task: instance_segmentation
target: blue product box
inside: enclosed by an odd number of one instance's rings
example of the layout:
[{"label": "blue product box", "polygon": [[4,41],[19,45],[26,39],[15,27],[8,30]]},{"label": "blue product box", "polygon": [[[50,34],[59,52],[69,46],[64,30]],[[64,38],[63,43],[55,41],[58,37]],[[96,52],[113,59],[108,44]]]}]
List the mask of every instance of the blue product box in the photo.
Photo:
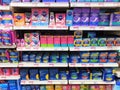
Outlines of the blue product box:
[{"label": "blue product box", "polygon": [[42,2],[55,2],[55,0],[42,0]]},{"label": "blue product box", "polygon": [[70,2],[76,2],[76,0],[70,0]]},{"label": "blue product box", "polygon": [[82,46],[85,47],[89,47],[90,45],[90,38],[83,38],[83,42]]},{"label": "blue product box", "polygon": [[41,90],[39,85],[36,85],[35,88],[37,90]]},{"label": "blue product box", "polygon": [[88,38],[96,38],[96,32],[88,32]]},{"label": "blue product box", "polygon": [[49,80],[49,74],[48,69],[41,69],[39,70],[40,80]]},{"label": "blue product box", "polygon": [[18,63],[19,61],[19,53],[16,51],[9,51],[10,57],[10,61],[14,63]]},{"label": "blue product box", "polygon": [[59,56],[60,60],[60,63],[68,63],[69,57],[69,56],[67,52],[64,52],[60,53],[60,58]]},{"label": "blue product box", "polygon": [[68,76],[66,70],[63,70],[59,71],[59,79],[62,80],[67,80],[68,78]]},{"label": "blue product box", "polygon": [[88,58],[81,58],[80,62],[83,63],[89,63],[90,59]]},{"label": "blue product box", "polygon": [[29,54],[27,53],[22,53],[22,61],[26,61],[25,62],[29,61]]},{"label": "blue product box", "polygon": [[9,85],[9,90],[18,90],[17,86],[17,82],[13,80],[9,80],[11,81],[8,81]]},{"label": "blue product box", "polygon": [[80,61],[80,57],[79,53],[71,53],[70,58],[70,63],[79,63]]},{"label": "blue product box", "polygon": [[99,58],[99,52],[91,52],[90,54],[90,58]]},{"label": "blue product box", "polygon": [[56,2],[69,2],[69,0],[56,0]]},{"label": "blue product box", "polygon": [[80,70],[79,75],[80,79],[82,80],[86,80],[90,79],[90,71],[88,70]]},{"label": "blue product box", "polygon": [[46,86],[45,85],[41,85],[40,88],[40,90],[46,90]]},{"label": "blue product box", "polygon": [[37,54],[35,59],[36,63],[41,63],[42,61],[42,53],[40,52],[41,53]]},{"label": "blue product box", "polygon": [[31,69],[29,70],[30,80],[39,80],[39,78],[38,69]]},{"label": "blue product box", "polygon": [[116,80],[115,79],[115,75],[111,73],[107,73],[106,75],[106,72],[103,76],[103,80],[105,81],[109,81],[107,82],[111,81],[109,82]]},{"label": "blue product box", "polygon": [[58,80],[59,78],[58,69],[56,68],[57,69],[53,68],[48,70],[50,71],[49,72],[50,80]]},{"label": "blue product box", "polygon": [[2,4],[5,5],[9,5],[11,1],[12,0],[2,0]]},{"label": "blue product box", "polygon": [[80,57],[83,58],[89,58],[90,56],[90,52],[84,51],[82,52],[80,52]]},{"label": "blue product box", "polygon": [[75,80],[79,79],[78,75],[79,71],[78,73],[77,70],[71,68],[70,70],[69,77],[70,75],[69,79],[71,80]]},{"label": "blue product box", "polygon": [[59,61],[59,53],[53,52],[52,52],[50,56],[50,63],[58,63]]},{"label": "blue product box", "polygon": [[32,52],[29,56],[30,63],[31,62],[35,62],[36,55],[33,53],[32,55]]},{"label": "blue product box", "polygon": [[103,75],[102,72],[103,71],[97,70],[92,70],[92,80],[102,80]]},{"label": "blue product box", "polygon": [[29,80],[28,69],[20,69],[20,75],[22,80]]},{"label": "blue product box", "polygon": [[98,63],[99,61],[99,59],[97,58],[90,58],[89,62],[92,63]]},{"label": "blue product box", "polygon": [[66,21],[66,26],[72,26],[73,14],[73,10],[67,10]]},{"label": "blue product box", "polygon": [[49,53],[47,52],[45,52],[42,57],[42,62],[44,63],[48,63],[49,61]]},{"label": "blue product box", "polygon": [[32,87],[27,85],[26,88],[26,90],[33,90],[30,88]]}]

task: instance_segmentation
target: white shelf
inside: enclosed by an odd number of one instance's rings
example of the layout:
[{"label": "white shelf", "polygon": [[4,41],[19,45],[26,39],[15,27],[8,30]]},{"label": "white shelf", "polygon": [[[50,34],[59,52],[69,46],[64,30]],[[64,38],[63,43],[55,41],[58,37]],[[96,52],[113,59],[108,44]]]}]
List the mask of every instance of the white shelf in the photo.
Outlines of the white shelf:
[{"label": "white shelf", "polygon": [[18,63],[0,63],[0,67],[18,67]]},{"label": "white shelf", "polygon": [[3,30],[12,30],[14,28],[11,26],[2,26],[4,25],[0,26],[0,29]]},{"label": "white shelf", "polygon": [[66,63],[41,63],[27,62],[21,62],[20,64],[19,62],[19,67],[68,67],[68,64]]},{"label": "white shelf", "polygon": [[118,67],[118,63],[69,63],[69,67]]},{"label": "white shelf", "polygon": [[109,8],[114,7],[120,7],[120,3],[118,2],[71,2],[70,5],[70,7],[111,7]]},{"label": "white shelf", "polygon": [[20,75],[13,75],[9,76],[0,76],[0,80],[16,80],[20,79]]},{"label": "white shelf", "polygon": [[35,26],[37,27],[33,26],[25,26],[17,27],[19,26],[14,26],[13,29],[16,30],[68,30],[68,27],[66,26]]},{"label": "white shelf", "polygon": [[17,47],[17,51],[68,51],[68,47],[59,47],[53,48],[55,47],[51,48],[53,47],[46,48],[48,47],[44,48],[31,48],[33,47],[29,48],[21,47]]},{"label": "white shelf", "polygon": [[6,46],[4,45],[0,46],[0,49],[5,48],[16,48],[16,45],[14,44],[10,46]]},{"label": "white shelf", "polygon": [[58,3],[54,2],[44,2],[40,3],[36,2],[37,3],[33,2],[35,3],[29,2],[24,3],[26,2],[22,3],[24,2],[12,2],[10,5],[13,7],[32,7],[30,8],[35,7],[50,7],[54,8],[59,7],[63,8],[64,7],[69,7],[69,3],[59,2],[60,3],[56,2]]},{"label": "white shelf", "polygon": [[71,31],[80,30],[94,30],[99,31],[97,30],[106,31],[111,31],[109,30],[114,31],[120,31],[120,26],[71,26],[70,29]]},{"label": "white shelf", "polygon": [[115,84],[116,82],[115,81],[109,82],[108,82],[101,80],[69,80],[69,84]]},{"label": "white shelf", "polygon": [[113,47],[109,46],[102,47],[96,46],[91,46],[89,47],[72,47],[71,46],[70,51],[101,51],[114,50],[120,50],[120,46],[111,46]]},{"label": "white shelf", "polygon": [[38,85],[51,84],[68,84],[68,81],[66,80],[47,80],[43,81],[37,80],[21,80],[21,84],[24,85]]},{"label": "white shelf", "polygon": [[10,10],[10,6],[4,6],[0,5],[0,10]]}]

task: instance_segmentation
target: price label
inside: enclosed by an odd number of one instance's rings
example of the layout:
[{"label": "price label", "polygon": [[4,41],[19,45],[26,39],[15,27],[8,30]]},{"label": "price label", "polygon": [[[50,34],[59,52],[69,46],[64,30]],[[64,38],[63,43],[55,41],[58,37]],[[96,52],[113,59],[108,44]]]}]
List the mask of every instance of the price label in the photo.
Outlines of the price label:
[{"label": "price label", "polygon": [[91,25],[90,30],[95,30],[97,28],[93,26],[92,27]]},{"label": "price label", "polygon": [[99,66],[102,67],[105,65],[100,63],[99,62]]},{"label": "price label", "polygon": [[104,30],[106,28],[104,26],[100,26],[99,28],[100,30]]},{"label": "price label", "polygon": [[97,84],[97,81],[94,81],[94,84]]},{"label": "price label", "polygon": [[29,81],[29,84],[33,84],[35,82],[33,81]]},{"label": "price label", "polygon": [[37,63],[34,64],[35,67],[39,67],[39,64]]},{"label": "price label", "polygon": [[73,48],[76,50],[80,50],[80,48],[78,47]]},{"label": "price label", "polygon": [[50,63],[49,66],[54,67],[54,64],[52,63]]},{"label": "price label", "polygon": [[83,81],[81,81],[81,84],[85,84],[85,82]]},{"label": "price label", "polygon": [[104,3],[100,2],[102,3],[98,3],[99,6],[104,6]]},{"label": "price label", "polygon": [[23,80],[22,79],[21,83],[24,84],[27,82]]},{"label": "price label", "polygon": [[88,65],[84,64],[81,64],[82,67],[86,67]]},{"label": "price label", "polygon": [[68,26],[64,26],[62,27],[66,29],[67,27]]},{"label": "price label", "polygon": [[94,64],[89,64],[89,66],[94,67]]},{"label": "price label", "polygon": [[31,4],[34,6],[37,6],[39,4],[35,2]]},{"label": "price label", "polygon": [[79,30],[79,27],[78,26],[74,26],[73,29],[78,30]]},{"label": "price label", "polygon": [[23,67],[25,65],[21,63],[20,62],[18,66],[21,67]]},{"label": "price label", "polygon": [[45,6],[50,6],[52,4],[48,3],[44,3]]},{"label": "price label", "polygon": [[75,63],[71,63],[71,66],[74,67],[77,65]]},{"label": "price label", "polygon": [[50,80],[48,80],[48,84],[52,84],[52,81]]},{"label": "price label", "polygon": [[56,26],[56,28],[61,29],[61,26]]},{"label": "price label", "polygon": [[90,6],[92,4],[88,3],[85,3],[86,6]]},{"label": "price label", "polygon": [[92,50],[96,50],[96,47],[92,46],[91,48]]},{"label": "price label", "polygon": [[53,29],[55,27],[53,26],[48,26],[48,28]]},{"label": "price label", "polygon": [[112,50],[113,49],[112,46],[107,46],[108,51],[109,50]]},{"label": "price label", "polygon": [[1,79],[6,79],[6,76],[1,76]]}]

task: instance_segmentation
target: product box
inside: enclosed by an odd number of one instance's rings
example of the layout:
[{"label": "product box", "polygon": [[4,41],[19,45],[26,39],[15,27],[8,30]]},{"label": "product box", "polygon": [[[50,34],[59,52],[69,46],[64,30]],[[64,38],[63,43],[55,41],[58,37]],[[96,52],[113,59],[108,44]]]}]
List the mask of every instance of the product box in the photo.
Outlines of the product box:
[{"label": "product box", "polygon": [[69,0],[56,0],[56,2],[69,2]]},{"label": "product box", "polygon": [[[92,26],[98,26],[99,20],[99,15],[100,9],[98,8],[91,8],[90,18],[90,22],[89,25]],[[98,1],[96,0],[91,0],[94,1]]]},{"label": "product box", "polygon": [[80,62],[83,63],[89,63],[90,59],[88,58],[81,58]]},{"label": "product box", "polygon": [[83,41],[82,38],[80,39],[74,39],[74,46],[77,47],[81,47],[83,45]]},{"label": "product box", "polygon": [[41,47],[47,47],[48,45],[47,40],[47,36],[45,35],[41,35],[40,38]]},{"label": "product box", "polygon": [[114,46],[114,44],[115,38],[107,38],[106,43],[107,41],[106,45],[107,43],[107,46]]},{"label": "product box", "polygon": [[61,39],[60,41],[60,36],[59,37],[58,35],[53,37],[54,39],[54,47],[60,47],[61,41],[60,43]]},{"label": "product box", "polygon": [[55,0],[42,0],[42,2],[55,2]]},{"label": "product box", "polygon": [[70,78],[69,76],[70,80],[78,80],[79,78],[78,74],[79,76],[79,72],[75,71],[77,70],[71,69],[70,70],[69,74]]},{"label": "product box", "polygon": [[22,80],[29,80],[29,78],[28,69],[20,69],[20,75]]},{"label": "product box", "polygon": [[31,2],[40,2],[42,0],[31,0]]},{"label": "product box", "polygon": [[71,88],[71,90],[80,90],[80,86],[78,85],[72,85]]},{"label": "product box", "polygon": [[90,71],[86,69],[82,70],[80,70],[79,74],[79,78],[82,80],[89,80],[90,78]]},{"label": "product box", "polygon": [[63,13],[57,13],[56,15],[55,13],[56,21],[56,26],[65,26],[66,20],[66,15]]},{"label": "product box", "polygon": [[80,89],[87,90],[89,90],[89,85],[80,85]]},{"label": "product box", "polygon": [[38,69],[31,69],[29,70],[30,80],[39,80],[39,78]]},{"label": "product box", "polygon": [[41,69],[39,70],[40,80],[49,80],[49,74],[48,69]]},{"label": "product box", "polygon": [[83,58],[89,58],[90,54],[90,52],[84,51],[85,52],[80,52],[80,57]]},{"label": "product box", "polygon": [[29,53],[29,61],[31,62],[35,62],[36,53],[35,55],[35,53],[31,53],[30,55]]},{"label": "product box", "polygon": [[49,25],[51,26],[55,26],[55,19],[54,12],[50,12],[50,16]]},{"label": "product box", "polygon": [[43,54],[42,59],[43,64],[44,63],[48,63],[49,61],[49,56],[50,56],[48,52],[47,52]]},{"label": "product box", "polygon": [[68,38],[67,42],[68,40],[68,47],[74,47],[74,36],[70,35],[66,37]]},{"label": "product box", "polygon": [[62,36],[60,37],[61,39],[61,47],[67,47],[68,45],[68,40],[67,42],[68,38],[67,36]]},{"label": "product box", "polygon": [[98,46],[98,38],[91,38],[90,41],[90,46]]},{"label": "product box", "polygon": [[88,26],[89,22],[89,18],[90,8],[82,8],[81,12],[82,10],[81,15],[81,25],[84,26]]},{"label": "product box", "polygon": [[9,54],[9,60],[13,63],[18,63],[19,61],[19,53],[16,51],[11,51],[10,49]]},{"label": "product box", "polygon": [[112,26],[120,26],[120,22],[119,18],[120,16],[120,12],[114,12],[111,17],[112,19]]},{"label": "product box", "polygon": [[51,69],[49,69],[50,80],[58,80],[59,78],[58,69],[56,68],[57,69],[53,68]]},{"label": "product box", "polygon": [[29,48],[27,47],[31,47],[31,43],[32,39],[31,38],[31,34],[29,33],[24,33],[25,46],[25,47]]},{"label": "product box", "polygon": [[25,13],[25,25],[29,26],[30,24],[31,26],[31,13]]},{"label": "product box", "polygon": [[71,53],[70,56],[70,63],[79,63],[80,61],[80,57],[78,53]]},{"label": "product box", "polygon": [[54,85],[46,85],[46,90],[54,90]]},{"label": "product box", "polygon": [[92,63],[98,63],[99,61],[99,59],[97,58],[90,58],[89,62]]},{"label": "product box", "polygon": [[72,26],[73,14],[73,10],[67,10],[66,14],[67,12],[66,19],[66,25],[68,26]]},{"label": "product box", "polygon": [[88,32],[88,38],[96,38],[96,32]]},{"label": "product box", "polygon": [[63,90],[62,87],[62,85],[55,85],[55,90]]},{"label": "product box", "polygon": [[38,8],[32,8],[32,26],[40,26],[40,9]]},{"label": "product box", "polygon": [[116,46],[120,46],[120,38],[115,38],[114,45]]},{"label": "product box", "polygon": [[49,9],[47,8],[43,8],[41,9],[40,9],[39,13],[40,15],[40,19],[39,17],[40,21],[40,26],[48,26],[49,22]]},{"label": "product box", "polygon": [[99,62],[101,63],[105,63],[109,60],[107,59],[108,57],[108,52],[100,52],[99,55]]},{"label": "product box", "polygon": [[99,56],[99,52],[91,52],[90,54],[90,58],[98,58]]},{"label": "product box", "polygon": [[69,56],[67,52],[61,52],[59,57],[60,61],[60,63],[67,63],[69,59]]},{"label": "product box", "polygon": [[70,2],[76,2],[76,0],[70,0]]},{"label": "product box", "polygon": [[85,47],[89,47],[90,45],[90,38],[83,38],[83,42],[82,46]]},{"label": "product box", "polygon": [[81,31],[74,31],[74,37],[77,39],[82,38],[83,34],[83,32]]},{"label": "product box", "polygon": [[102,80],[103,76],[102,71],[101,72],[98,68],[98,70],[96,69],[94,70],[92,70],[92,77],[91,75],[93,81],[94,80]]},{"label": "product box", "polygon": [[48,47],[54,47],[54,40],[53,36],[49,35],[46,36],[47,40]]},{"label": "product box", "polygon": [[100,13],[99,16],[99,24],[97,25],[102,26],[109,26],[110,24],[110,13]]},{"label": "product box", "polygon": [[31,38],[32,42],[31,40],[31,46],[35,48],[37,47],[41,47],[40,46],[39,33],[31,33]]},{"label": "product box", "polygon": [[59,73],[59,79],[62,80],[67,80],[68,79],[68,75],[66,70],[60,70]]},{"label": "product box", "polygon": [[41,52],[37,54],[35,58],[36,63],[41,63],[42,61],[42,57],[43,53]]},{"label": "product box", "polygon": [[7,68],[3,68],[3,75],[8,76],[12,75],[11,74],[11,69]]},{"label": "product box", "polygon": [[12,0],[2,0],[2,5],[9,5],[11,1]]},{"label": "product box", "polygon": [[30,2],[30,0],[22,0],[22,2]]},{"label": "product box", "polygon": [[52,52],[50,55],[50,61],[49,59],[50,63],[58,63],[59,61],[59,53],[55,52],[56,53]]},{"label": "product box", "polygon": [[79,8],[74,8],[73,11],[73,19],[72,23],[73,21],[73,26],[77,26],[81,25],[81,9]]},{"label": "product box", "polygon": [[98,38],[98,46],[106,46],[106,38]]},{"label": "product box", "polygon": [[14,22],[15,26],[24,26],[25,24],[25,17],[24,13],[14,13]]}]

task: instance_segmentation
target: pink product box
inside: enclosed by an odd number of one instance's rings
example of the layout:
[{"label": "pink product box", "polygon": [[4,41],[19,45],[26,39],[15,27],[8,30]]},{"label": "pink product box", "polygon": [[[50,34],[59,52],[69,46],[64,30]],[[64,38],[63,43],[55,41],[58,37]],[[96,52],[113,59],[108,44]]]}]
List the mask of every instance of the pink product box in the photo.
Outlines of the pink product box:
[{"label": "pink product box", "polygon": [[40,46],[39,33],[31,33],[31,45],[32,47],[36,47]]},{"label": "pink product box", "polygon": [[67,36],[68,40],[68,44],[74,44],[74,36],[70,35],[72,36]]},{"label": "pink product box", "polygon": [[48,44],[54,44],[53,40],[53,36],[49,36],[48,34],[47,39]]},{"label": "pink product box", "polygon": [[46,36],[40,36],[40,43],[43,44],[47,44],[47,40]]},{"label": "pink product box", "polygon": [[54,36],[54,44],[60,44],[60,36]]},{"label": "pink product box", "polygon": [[65,26],[66,17],[64,16],[67,16],[63,13],[59,13],[55,15],[56,17],[56,26],[61,26],[61,25]]},{"label": "pink product box", "polygon": [[32,40],[31,39],[31,33],[25,33],[24,35],[25,45],[26,47],[30,47],[31,45]]},{"label": "pink product box", "polygon": [[20,43],[21,47],[23,47],[25,46],[25,40],[23,39],[21,39],[21,45]]},{"label": "pink product box", "polygon": [[61,44],[67,44],[67,36],[61,36]]},{"label": "pink product box", "polygon": [[16,42],[17,47],[21,47],[21,40],[19,39],[17,39]]}]

